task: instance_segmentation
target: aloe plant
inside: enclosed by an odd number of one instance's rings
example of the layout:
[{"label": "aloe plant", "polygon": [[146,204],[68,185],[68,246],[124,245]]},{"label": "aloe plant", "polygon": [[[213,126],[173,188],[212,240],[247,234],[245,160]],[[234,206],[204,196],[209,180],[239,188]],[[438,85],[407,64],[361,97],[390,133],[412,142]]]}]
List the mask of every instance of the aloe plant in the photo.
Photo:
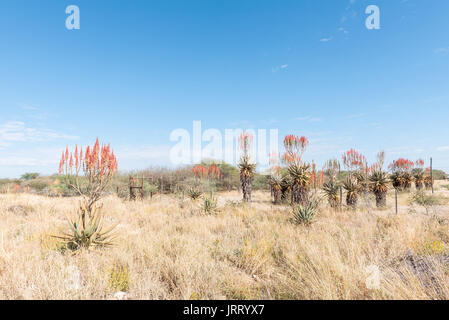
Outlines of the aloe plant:
[{"label": "aloe plant", "polygon": [[346,180],[343,182],[343,186],[347,193],[346,194],[346,202],[347,206],[355,210],[357,208],[358,198],[358,194],[360,190],[360,187],[356,178],[351,176],[348,176]]},{"label": "aloe plant", "polygon": [[288,168],[288,172],[291,178],[292,184],[292,203],[298,203],[305,204],[308,200],[310,189],[311,176],[310,165],[306,164],[292,163]]},{"label": "aloe plant", "polygon": [[203,197],[203,202],[202,209],[205,214],[213,214],[217,212],[217,199],[212,195],[208,196],[210,197]]},{"label": "aloe plant", "polygon": [[339,204],[340,200],[340,193],[339,195],[340,188],[340,184],[337,179],[338,172],[340,171],[340,164],[337,159],[333,159],[327,161],[323,169],[327,174],[329,176],[329,180],[323,184],[322,188],[328,200],[328,202],[331,208],[337,208]]},{"label": "aloe plant", "polygon": [[388,173],[385,172],[381,170],[375,170],[371,175],[369,179],[370,181],[370,189],[372,190],[376,197],[376,205],[378,208],[382,208],[386,207],[386,199],[388,188],[390,181]]},{"label": "aloe plant", "polygon": [[67,248],[74,250],[83,249],[81,248],[87,249],[92,246],[103,247],[111,246],[114,235],[112,232],[115,228],[115,225],[106,229],[103,226],[103,215],[97,209],[93,209],[89,212],[85,209],[80,209],[80,212],[77,213],[73,219],[68,218],[68,223],[70,232],[66,232],[61,236],[53,236],[62,240],[66,243]]},{"label": "aloe plant", "polygon": [[339,184],[335,181],[331,181],[324,183],[322,188],[328,200],[328,202],[331,208],[337,208],[339,204],[340,200],[339,192],[340,188]]},{"label": "aloe plant", "polygon": [[249,153],[251,145],[252,140],[252,136],[247,133],[243,133],[239,139],[240,147],[243,153],[242,157],[240,159],[238,166],[240,170],[240,179],[242,187],[243,197],[244,202],[251,202],[252,188],[252,184],[256,168],[256,164],[252,163],[250,159]]},{"label": "aloe plant", "polygon": [[269,181],[273,195],[274,199],[273,203],[278,205],[281,201],[282,195],[282,185],[283,179],[282,181],[282,176],[279,172],[274,174],[270,175]]},{"label": "aloe plant", "polygon": [[312,198],[307,200],[307,202],[303,204],[299,204],[293,207],[293,221],[297,224],[299,224],[310,225],[313,221],[315,217],[318,207],[319,207],[320,199],[316,198]]},{"label": "aloe plant", "polygon": [[85,153],[76,146],[74,153],[69,153],[68,146],[63,153],[59,165],[59,174],[64,176],[67,185],[82,197],[81,203],[75,218],[69,220],[70,232],[65,233],[61,236],[55,236],[67,242],[67,246],[74,250],[82,248],[88,248],[91,246],[106,246],[111,245],[110,238],[110,232],[115,228],[113,227],[103,231],[103,220],[98,203],[103,196],[113,177],[118,172],[118,167],[117,160],[110,145],[100,145],[98,137],[95,144],[92,148],[88,146]]},{"label": "aloe plant", "polygon": [[192,187],[187,190],[188,197],[189,196],[192,200],[196,200],[200,198],[203,193],[202,192],[199,188],[195,187]]}]

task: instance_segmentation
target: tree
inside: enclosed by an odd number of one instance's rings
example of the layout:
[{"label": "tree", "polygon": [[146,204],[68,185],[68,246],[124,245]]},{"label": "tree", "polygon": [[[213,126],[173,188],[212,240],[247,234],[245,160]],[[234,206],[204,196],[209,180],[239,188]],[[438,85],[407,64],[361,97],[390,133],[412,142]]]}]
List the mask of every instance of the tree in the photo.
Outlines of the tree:
[{"label": "tree", "polygon": [[21,176],[21,180],[30,181],[28,180],[33,180],[39,177],[41,175],[38,173],[26,173]]}]

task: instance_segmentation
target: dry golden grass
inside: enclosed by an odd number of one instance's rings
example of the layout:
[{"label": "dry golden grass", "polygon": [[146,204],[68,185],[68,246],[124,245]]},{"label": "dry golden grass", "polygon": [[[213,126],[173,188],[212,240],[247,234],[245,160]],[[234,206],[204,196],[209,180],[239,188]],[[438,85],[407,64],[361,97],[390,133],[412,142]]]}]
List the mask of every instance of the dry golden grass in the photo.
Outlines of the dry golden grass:
[{"label": "dry golden grass", "polygon": [[[408,208],[406,193],[400,195],[400,214],[395,216],[393,197],[389,194],[387,210],[378,211],[364,206],[358,211],[334,212],[322,207],[311,227],[299,226],[290,222],[291,212],[289,206],[274,206],[269,203],[269,193],[258,192],[254,193],[254,203],[246,206],[239,203],[241,196],[236,192],[219,194],[219,212],[213,216],[199,213],[198,205],[186,199],[182,203],[175,197],[156,197],[152,200],[129,202],[112,197],[103,200],[107,225],[118,223],[116,245],[109,249],[96,249],[75,254],[64,252],[56,239],[51,237],[67,228],[65,217],[77,208],[77,199],[59,199],[23,194],[0,194],[0,299],[111,299],[117,291],[126,291],[131,299],[449,299],[449,276],[444,261],[449,243],[449,232],[447,222],[449,211],[447,204],[436,207],[429,214],[421,207]],[[380,286],[375,288],[370,287],[370,271],[377,266],[380,271]],[[449,189],[438,187],[437,195],[445,200],[449,193]],[[415,257],[408,263],[403,259],[406,255]],[[415,270],[409,266],[419,264]]]}]

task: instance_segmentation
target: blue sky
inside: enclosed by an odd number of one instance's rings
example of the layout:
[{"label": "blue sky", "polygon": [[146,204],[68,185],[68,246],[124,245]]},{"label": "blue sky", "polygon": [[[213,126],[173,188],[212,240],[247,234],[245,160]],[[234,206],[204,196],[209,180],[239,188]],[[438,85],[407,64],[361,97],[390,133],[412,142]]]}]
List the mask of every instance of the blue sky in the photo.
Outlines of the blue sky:
[{"label": "blue sky", "polygon": [[[305,157],[320,164],[330,158],[340,157],[343,151],[352,147],[363,153],[372,161],[379,150],[385,150],[388,162],[399,157],[433,159],[436,167],[449,171],[449,2],[445,0],[428,1],[408,0],[295,0],[291,1],[221,0],[108,1],[104,0],[2,0],[0,8],[0,177],[16,177],[25,172],[36,171],[46,174],[57,172],[60,151],[65,147],[93,143],[96,137],[110,142],[117,152],[120,169],[126,170],[144,168],[153,165],[168,165],[168,151],[175,143],[169,141],[170,132],[180,127],[192,131],[192,121],[201,119],[203,128],[279,129],[280,140],[284,134],[306,135],[311,142]],[[73,4],[81,9],[81,30],[65,29],[65,7]],[[376,4],[381,11],[381,30],[368,30],[365,26],[365,7]]]}]

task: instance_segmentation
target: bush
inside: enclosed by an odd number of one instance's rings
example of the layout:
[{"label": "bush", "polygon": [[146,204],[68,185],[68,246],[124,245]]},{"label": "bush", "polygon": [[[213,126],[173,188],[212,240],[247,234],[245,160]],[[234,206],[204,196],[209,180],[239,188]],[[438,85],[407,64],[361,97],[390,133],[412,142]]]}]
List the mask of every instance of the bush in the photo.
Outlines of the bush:
[{"label": "bush", "polygon": [[444,171],[440,170],[432,170],[433,175],[433,179],[436,180],[445,180],[447,179],[447,175]]},{"label": "bush", "polygon": [[53,191],[57,193],[59,195],[65,197],[73,197],[78,196],[78,194],[75,190],[70,187],[65,178],[61,176],[57,176],[55,184],[52,187]]},{"label": "bush", "polygon": [[253,190],[270,190],[270,187],[269,176],[256,173],[254,177],[253,186]]},{"label": "bush", "polygon": [[438,205],[440,205],[440,201],[437,197],[433,195],[427,194],[423,191],[417,191],[411,198],[411,203],[414,203],[422,206],[427,207]]},{"label": "bush", "polygon": [[422,190],[420,190],[413,194],[413,195],[410,200],[410,204],[416,204],[425,208],[427,214],[428,212],[429,214],[429,209],[434,206],[442,204],[439,198],[435,196],[430,194],[426,194],[426,192]]},{"label": "bush", "polygon": [[157,185],[151,184],[149,182],[145,181],[144,184],[144,197],[152,196],[157,193],[159,189]]},{"label": "bush", "polygon": [[46,179],[41,178],[37,179],[29,180],[29,181],[25,183],[25,187],[28,187],[33,190],[37,192],[42,192],[48,189],[50,180]]},{"label": "bush", "polygon": [[129,289],[129,284],[130,280],[129,269],[126,265],[118,263],[117,263],[113,265],[113,267],[109,270],[108,275],[108,287],[113,291],[120,291],[127,292]]},{"label": "bush", "polygon": [[36,179],[41,175],[38,173],[26,173],[21,176],[21,179],[27,181]]}]

